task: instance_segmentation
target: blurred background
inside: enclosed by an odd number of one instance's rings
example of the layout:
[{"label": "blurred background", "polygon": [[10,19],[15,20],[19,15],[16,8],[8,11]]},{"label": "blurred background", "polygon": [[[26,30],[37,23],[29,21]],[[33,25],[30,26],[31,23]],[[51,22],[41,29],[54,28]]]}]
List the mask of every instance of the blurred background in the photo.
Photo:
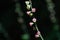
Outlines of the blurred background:
[{"label": "blurred background", "polygon": [[[34,17],[29,17],[26,13],[27,10],[26,7],[25,1],[29,1],[27,0],[0,0],[0,40],[41,40],[41,38],[37,38],[35,37],[36,31],[34,27],[32,25],[32,28],[29,24],[30,21],[31,23],[31,19]],[[36,13],[35,11],[34,16],[37,20],[37,23],[36,23],[39,29],[39,32],[40,30],[42,35],[44,39],[45,40],[60,40],[60,0],[31,0],[32,2],[32,7],[35,8],[36,8]]]}]

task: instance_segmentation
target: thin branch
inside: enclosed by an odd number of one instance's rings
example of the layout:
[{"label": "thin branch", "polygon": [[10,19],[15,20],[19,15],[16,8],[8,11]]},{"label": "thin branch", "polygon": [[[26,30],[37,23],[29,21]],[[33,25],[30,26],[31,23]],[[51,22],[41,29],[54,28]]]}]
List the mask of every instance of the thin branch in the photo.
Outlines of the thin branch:
[{"label": "thin branch", "polygon": [[44,39],[41,34],[41,33],[38,28],[36,24],[35,22],[35,24],[36,30],[40,32],[39,37],[43,40],[44,40]]}]

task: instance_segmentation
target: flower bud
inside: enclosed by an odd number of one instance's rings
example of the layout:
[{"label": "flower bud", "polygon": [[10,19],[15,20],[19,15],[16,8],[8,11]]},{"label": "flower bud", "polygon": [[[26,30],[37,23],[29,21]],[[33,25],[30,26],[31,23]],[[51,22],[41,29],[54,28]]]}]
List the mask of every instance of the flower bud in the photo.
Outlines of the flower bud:
[{"label": "flower bud", "polygon": [[36,18],[33,18],[32,21],[35,22],[36,22]]},{"label": "flower bud", "polygon": [[26,5],[30,4],[29,3],[29,1],[25,1]]},{"label": "flower bud", "polygon": [[38,38],[40,36],[36,34],[35,37]]},{"label": "flower bud", "polygon": [[37,33],[35,35],[36,38],[38,38],[40,34],[40,31],[37,31]]},{"label": "flower bud", "polygon": [[35,23],[32,22],[30,22],[29,25],[31,26]]},{"label": "flower bud", "polygon": [[28,16],[31,12],[32,11],[27,11]]},{"label": "flower bud", "polygon": [[34,8],[32,8],[32,12],[36,12],[36,9]]},{"label": "flower bud", "polygon": [[29,11],[31,7],[31,6],[32,5],[27,5],[26,9],[27,8]]},{"label": "flower bud", "polygon": [[36,34],[40,35],[40,30],[39,32],[38,30]]}]

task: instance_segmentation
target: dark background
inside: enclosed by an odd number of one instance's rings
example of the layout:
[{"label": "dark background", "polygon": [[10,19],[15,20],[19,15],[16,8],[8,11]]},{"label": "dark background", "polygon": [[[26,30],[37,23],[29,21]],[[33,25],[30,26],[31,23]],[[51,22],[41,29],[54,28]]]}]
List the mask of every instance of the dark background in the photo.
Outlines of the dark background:
[{"label": "dark background", "polygon": [[[19,23],[17,21],[18,14],[16,14],[14,10],[15,10],[15,5],[16,4],[14,0],[0,0],[0,23],[2,23],[3,27],[8,32],[8,34],[11,40],[20,40],[20,37],[19,37],[22,34],[21,28],[19,27],[20,26]],[[34,8],[36,8],[37,11],[36,12],[34,15],[37,18],[38,21],[37,21],[37,24],[40,31],[41,31],[41,33],[42,33],[43,37],[46,37],[48,33],[49,34],[52,31],[52,25],[53,23],[50,21],[49,15],[50,15],[50,12],[48,11],[48,9],[47,9],[47,4],[46,4],[45,0],[32,0],[33,6]],[[28,24],[32,18],[29,17],[27,14],[24,14],[24,19],[26,24],[29,32],[31,36],[31,39],[30,40],[35,40],[35,37],[34,37],[34,32],[31,27],[28,27],[29,25]],[[54,3],[55,4],[55,9],[54,9],[56,13],[56,18],[58,19],[58,23],[60,25],[60,21],[59,21],[60,20],[59,18],[60,17],[60,1],[59,0],[52,0]],[[25,8],[26,5],[25,5],[25,3],[24,3],[26,0],[19,0],[19,2],[21,6],[21,9],[22,9],[23,13],[25,13],[28,10]],[[1,36],[0,37],[1,40],[6,40],[4,39],[3,33],[0,33]],[[27,19],[28,19],[28,20]],[[26,21],[27,20],[27,21]]]}]

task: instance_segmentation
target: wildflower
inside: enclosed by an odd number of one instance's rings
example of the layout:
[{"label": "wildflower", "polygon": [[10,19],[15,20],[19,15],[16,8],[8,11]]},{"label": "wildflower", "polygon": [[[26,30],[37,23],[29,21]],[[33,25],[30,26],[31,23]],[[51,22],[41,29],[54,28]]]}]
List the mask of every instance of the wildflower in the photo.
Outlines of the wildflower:
[{"label": "wildflower", "polygon": [[25,1],[25,2],[27,6],[30,2],[29,1]]},{"label": "wildflower", "polygon": [[38,38],[40,36],[36,34],[35,37]]},{"label": "wildflower", "polygon": [[36,9],[34,8],[32,8],[32,12],[36,12]]},{"label": "wildflower", "polygon": [[28,16],[31,12],[32,11],[27,11]]},{"label": "wildflower", "polygon": [[29,25],[31,26],[35,23],[32,22],[30,22]]},{"label": "wildflower", "polygon": [[40,35],[40,30],[39,32],[38,30],[36,34]]},{"label": "wildflower", "polygon": [[33,16],[33,13],[30,13],[30,16]]},{"label": "wildflower", "polygon": [[31,6],[32,5],[27,5],[26,9],[27,8],[29,11],[31,7]]},{"label": "wildflower", "polygon": [[33,18],[32,21],[35,22],[36,22],[36,18]]},{"label": "wildflower", "polygon": [[35,35],[36,38],[38,38],[40,34],[40,31],[37,31],[37,33]]}]

